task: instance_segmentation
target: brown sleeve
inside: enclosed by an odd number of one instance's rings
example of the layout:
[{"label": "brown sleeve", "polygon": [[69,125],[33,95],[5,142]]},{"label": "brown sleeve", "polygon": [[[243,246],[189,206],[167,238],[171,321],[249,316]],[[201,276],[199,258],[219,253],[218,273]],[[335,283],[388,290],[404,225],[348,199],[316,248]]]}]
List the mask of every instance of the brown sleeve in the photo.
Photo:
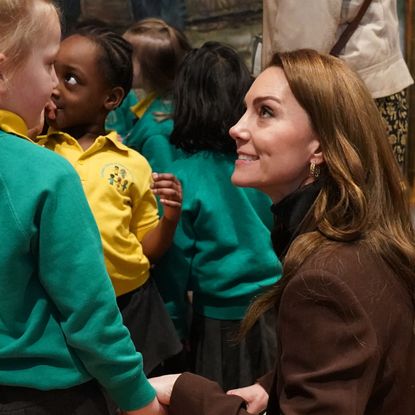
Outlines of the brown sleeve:
[{"label": "brown sleeve", "polygon": [[240,397],[233,395],[226,395],[218,384],[200,376],[189,373],[183,373],[177,380],[173,388],[169,410],[169,415],[249,415],[245,408],[244,401]]},{"label": "brown sleeve", "polygon": [[309,271],[300,275],[295,276],[288,284],[284,291],[280,306],[278,320],[278,334],[281,344],[279,373],[279,402],[283,415],[302,415],[314,413],[321,415],[339,415],[364,414],[367,403],[374,383],[379,362],[379,352],[376,334],[369,316],[360,302],[367,298],[366,293],[355,293],[346,283],[347,278],[342,278],[319,271]]},{"label": "brown sleeve", "polygon": [[271,389],[273,380],[276,372],[272,371],[270,372],[269,372],[263,376],[257,379],[256,382],[259,384],[269,393]]}]

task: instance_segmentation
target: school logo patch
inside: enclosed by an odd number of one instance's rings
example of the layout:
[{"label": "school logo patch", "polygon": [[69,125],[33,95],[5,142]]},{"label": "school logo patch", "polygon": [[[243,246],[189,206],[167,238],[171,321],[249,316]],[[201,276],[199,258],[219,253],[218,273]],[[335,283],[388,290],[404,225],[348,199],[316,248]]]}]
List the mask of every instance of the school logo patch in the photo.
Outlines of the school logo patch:
[{"label": "school logo patch", "polygon": [[126,192],[129,187],[133,181],[133,176],[126,167],[119,163],[109,163],[104,166],[101,170],[101,178],[105,179],[109,185],[113,186],[118,191],[122,193]]}]

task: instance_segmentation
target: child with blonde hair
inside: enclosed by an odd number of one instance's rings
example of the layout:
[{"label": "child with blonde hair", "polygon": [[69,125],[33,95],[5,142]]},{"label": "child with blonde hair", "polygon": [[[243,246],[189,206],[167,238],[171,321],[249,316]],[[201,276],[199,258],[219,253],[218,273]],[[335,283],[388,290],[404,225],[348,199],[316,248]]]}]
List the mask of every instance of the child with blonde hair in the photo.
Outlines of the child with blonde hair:
[{"label": "child with blonde hair", "polygon": [[57,84],[54,62],[60,43],[60,27],[58,13],[51,0],[1,0],[0,5],[0,189],[0,231],[9,240],[0,249],[0,409],[1,413],[98,415],[109,413],[101,386],[126,413],[131,415],[164,414],[163,410],[155,398],[155,392],[144,376],[142,357],[135,349],[121,318],[103,260],[100,238],[77,175],[71,166],[59,156],[34,144],[27,136],[28,130],[38,125],[44,108]]}]

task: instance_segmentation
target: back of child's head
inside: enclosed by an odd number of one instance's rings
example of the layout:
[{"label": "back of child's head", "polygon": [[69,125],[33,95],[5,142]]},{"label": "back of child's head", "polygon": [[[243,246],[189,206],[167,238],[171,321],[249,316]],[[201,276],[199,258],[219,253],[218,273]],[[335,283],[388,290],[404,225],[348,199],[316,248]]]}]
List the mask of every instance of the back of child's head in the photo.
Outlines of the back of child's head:
[{"label": "back of child's head", "polygon": [[49,30],[54,21],[50,16],[57,15],[57,9],[54,5],[52,0],[0,0],[0,53],[4,54],[7,58],[2,66],[2,76],[11,77],[14,70],[20,66],[25,61],[37,44],[47,41]]},{"label": "back of child's head", "polygon": [[230,137],[228,132],[230,127],[236,123],[243,113],[243,103],[244,97],[252,82],[251,76],[248,69],[236,51],[230,47],[218,42],[207,42],[198,49],[194,49],[186,55],[180,68],[176,79],[173,97],[174,107],[174,129],[170,138],[172,144],[190,153],[202,150],[210,150],[226,153],[235,152],[235,143]]},{"label": "back of child's head", "polygon": [[98,47],[99,53],[97,65],[98,65],[109,88],[120,87],[124,89],[124,98],[131,88],[133,76],[132,57],[132,48],[129,42],[125,40],[122,36],[116,33],[108,26],[104,23],[96,21],[87,21],[79,24],[70,35],[77,35],[85,37],[91,41]]},{"label": "back of child's head", "polygon": [[155,92],[159,95],[166,95],[172,88],[177,70],[184,56],[191,48],[189,43],[183,32],[169,25],[161,19],[153,18],[148,18],[139,21],[134,24],[125,32],[124,37],[133,45],[133,58],[138,63],[140,70],[140,75],[143,85],[134,85],[134,87],[140,87]]}]

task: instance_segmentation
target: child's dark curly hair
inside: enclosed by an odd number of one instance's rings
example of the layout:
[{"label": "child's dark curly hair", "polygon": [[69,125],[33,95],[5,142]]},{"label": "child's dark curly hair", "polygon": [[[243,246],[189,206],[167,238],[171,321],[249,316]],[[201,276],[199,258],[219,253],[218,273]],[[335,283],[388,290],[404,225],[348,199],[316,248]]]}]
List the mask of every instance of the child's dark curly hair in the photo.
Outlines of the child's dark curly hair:
[{"label": "child's dark curly hair", "polygon": [[210,150],[225,153],[235,152],[235,143],[230,137],[228,131],[240,118],[244,111],[243,99],[252,82],[249,71],[239,55],[235,50],[228,46],[218,42],[207,42],[201,48],[191,50],[184,59],[177,76],[174,91],[174,129],[170,138],[171,143],[187,152],[192,153],[202,150]]}]

